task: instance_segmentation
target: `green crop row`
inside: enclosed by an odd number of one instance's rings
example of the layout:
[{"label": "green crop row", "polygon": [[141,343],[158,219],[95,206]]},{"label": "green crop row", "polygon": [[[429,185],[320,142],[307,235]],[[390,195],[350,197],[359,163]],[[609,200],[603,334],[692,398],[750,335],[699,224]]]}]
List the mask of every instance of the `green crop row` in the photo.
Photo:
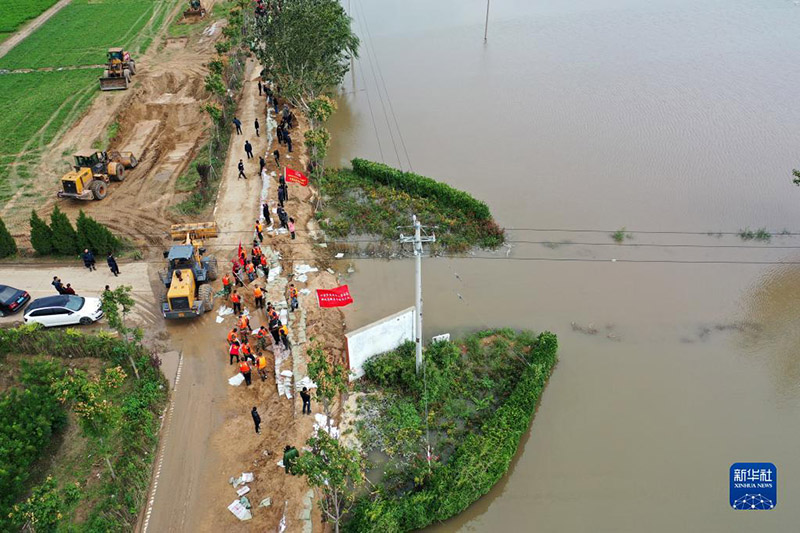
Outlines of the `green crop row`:
[{"label": "green crop row", "polygon": [[[16,161],[18,155],[34,153],[52,141],[61,130],[71,124],[84,111],[97,90],[98,78],[102,72],[96,69],[80,69],[82,70],[39,72],[0,75],[0,122],[0,155],[0,202],[7,200],[30,175],[27,165],[36,162],[25,156]],[[10,179],[15,174],[17,179]]]},{"label": "green crop row", "polygon": [[514,389],[506,400],[481,426],[480,430],[466,436],[444,466],[433,471],[432,476],[420,490],[402,495],[381,494],[362,497],[352,511],[350,520],[345,524],[345,531],[390,533],[420,529],[455,516],[489,491],[507,471],[522,437],[527,431],[546,383],[557,361],[557,338],[553,333],[545,332],[538,336],[535,345],[526,358],[528,363]]},{"label": "green crop row", "polygon": [[3,34],[15,32],[23,23],[36,17],[53,5],[58,0],[4,0],[0,12],[0,40],[3,40]]},{"label": "green crop row", "polygon": [[356,158],[352,160],[352,166],[354,171],[361,176],[395,188],[403,190],[412,195],[429,198],[449,207],[458,209],[467,213],[471,218],[482,221],[488,221],[492,218],[488,207],[485,203],[474,198],[469,194],[432,179],[409,172],[404,172],[383,164]]},{"label": "green crop row", "polygon": [[164,15],[176,2],[155,2],[151,0],[73,0],[0,60],[0,69],[16,69],[101,64],[105,62],[107,48],[119,46],[137,53],[139,46],[150,43],[156,30],[164,20]]}]

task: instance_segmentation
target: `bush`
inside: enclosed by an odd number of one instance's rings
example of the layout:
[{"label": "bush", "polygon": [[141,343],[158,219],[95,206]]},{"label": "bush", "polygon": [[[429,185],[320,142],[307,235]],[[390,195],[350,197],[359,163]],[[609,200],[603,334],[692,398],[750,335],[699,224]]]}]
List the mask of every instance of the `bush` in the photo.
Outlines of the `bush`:
[{"label": "bush", "polygon": [[38,360],[32,363],[24,362],[20,378],[21,388],[12,388],[0,396],[0,530],[8,515],[12,505],[25,488],[25,482],[30,474],[30,466],[38,459],[49,443],[52,433],[62,427],[66,421],[66,415],[54,393],[50,389],[50,381],[61,372],[61,365],[55,362]]},{"label": "bush", "polygon": [[121,248],[121,243],[119,239],[110,232],[106,227],[87,215],[81,209],[77,221],[77,229],[79,250],[88,249],[99,255],[106,255],[109,253],[117,253]]},{"label": "bush", "polygon": [[398,170],[383,164],[356,158],[352,160],[352,166],[354,171],[361,176],[389,186],[404,190],[410,194],[430,198],[450,207],[466,211],[472,218],[487,222],[492,220],[491,214],[488,207],[485,203],[474,198],[467,193],[453,188],[443,183],[412,173]]},{"label": "bush", "polygon": [[0,258],[8,257],[16,254],[17,250],[16,243],[5,225],[2,219],[0,219]]},{"label": "bush", "polygon": [[77,234],[71,223],[65,214],[56,205],[51,214],[51,223],[53,252],[62,255],[77,255],[79,252]]},{"label": "bush", "polygon": [[540,334],[526,358],[528,363],[514,389],[504,403],[482,425],[479,431],[468,435],[458,447],[445,465],[437,469],[421,490],[400,496],[381,494],[362,497],[352,512],[350,521],[345,525],[345,531],[390,533],[424,528],[434,522],[443,521],[461,512],[483,495],[506,473],[522,437],[527,431],[542,392],[557,360],[557,338],[553,333],[545,332]]},{"label": "bush", "polygon": [[41,255],[49,255],[53,253],[53,233],[50,227],[32,210],[30,221],[31,230],[30,237],[32,246],[37,253]]},{"label": "bush", "polygon": [[364,363],[364,378],[379,386],[384,387],[398,387],[402,390],[409,391],[414,387],[417,380],[415,367],[415,342],[407,341],[395,350],[369,359]]}]

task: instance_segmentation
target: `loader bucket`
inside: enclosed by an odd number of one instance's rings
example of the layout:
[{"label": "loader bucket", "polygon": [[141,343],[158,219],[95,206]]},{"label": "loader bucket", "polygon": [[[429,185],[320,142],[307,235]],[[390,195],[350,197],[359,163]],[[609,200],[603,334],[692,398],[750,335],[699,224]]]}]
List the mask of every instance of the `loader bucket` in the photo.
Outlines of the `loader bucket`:
[{"label": "loader bucket", "polygon": [[100,86],[101,90],[105,91],[114,90],[126,90],[128,87],[128,82],[124,76],[122,77],[100,77]]},{"label": "loader bucket", "polygon": [[215,222],[203,222],[199,223],[175,224],[171,226],[170,231],[171,238],[174,240],[181,240],[185,239],[187,235],[191,235],[193,238],[202,239],[217,237],[217,227]]}]

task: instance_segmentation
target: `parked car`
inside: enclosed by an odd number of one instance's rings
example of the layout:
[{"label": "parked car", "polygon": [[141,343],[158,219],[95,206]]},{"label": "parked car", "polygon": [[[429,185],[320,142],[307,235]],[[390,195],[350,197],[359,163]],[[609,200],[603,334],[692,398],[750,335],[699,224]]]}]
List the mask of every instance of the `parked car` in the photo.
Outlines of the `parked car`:
[{"label": "parked car", "polygon": [[0,285],[0,316],[6,316],[20,311],[30,299],[30,296],[28,292],[5,285]]},{"label": "parked car", "polygon": [[78,324],[87,325],[97,321],[103,316],[100,298],[87,298],[74,295],[59,295],[40,298],[33,301],[28,307],[23,317],[26,323],[32,322],[39,323],[47,327]]}]

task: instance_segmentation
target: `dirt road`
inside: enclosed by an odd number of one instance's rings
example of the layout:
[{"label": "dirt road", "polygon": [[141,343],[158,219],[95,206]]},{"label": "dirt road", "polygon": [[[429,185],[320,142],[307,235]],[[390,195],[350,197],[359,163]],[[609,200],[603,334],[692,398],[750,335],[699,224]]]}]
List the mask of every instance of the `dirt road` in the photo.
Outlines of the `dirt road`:
[{"label": "dirt road", "polygon": [[12,49],[21,42],[63,8],[72,1],[70,0],[60,0],[32,21],[23,26],[19,31],[0,44],[0,59]]}]

